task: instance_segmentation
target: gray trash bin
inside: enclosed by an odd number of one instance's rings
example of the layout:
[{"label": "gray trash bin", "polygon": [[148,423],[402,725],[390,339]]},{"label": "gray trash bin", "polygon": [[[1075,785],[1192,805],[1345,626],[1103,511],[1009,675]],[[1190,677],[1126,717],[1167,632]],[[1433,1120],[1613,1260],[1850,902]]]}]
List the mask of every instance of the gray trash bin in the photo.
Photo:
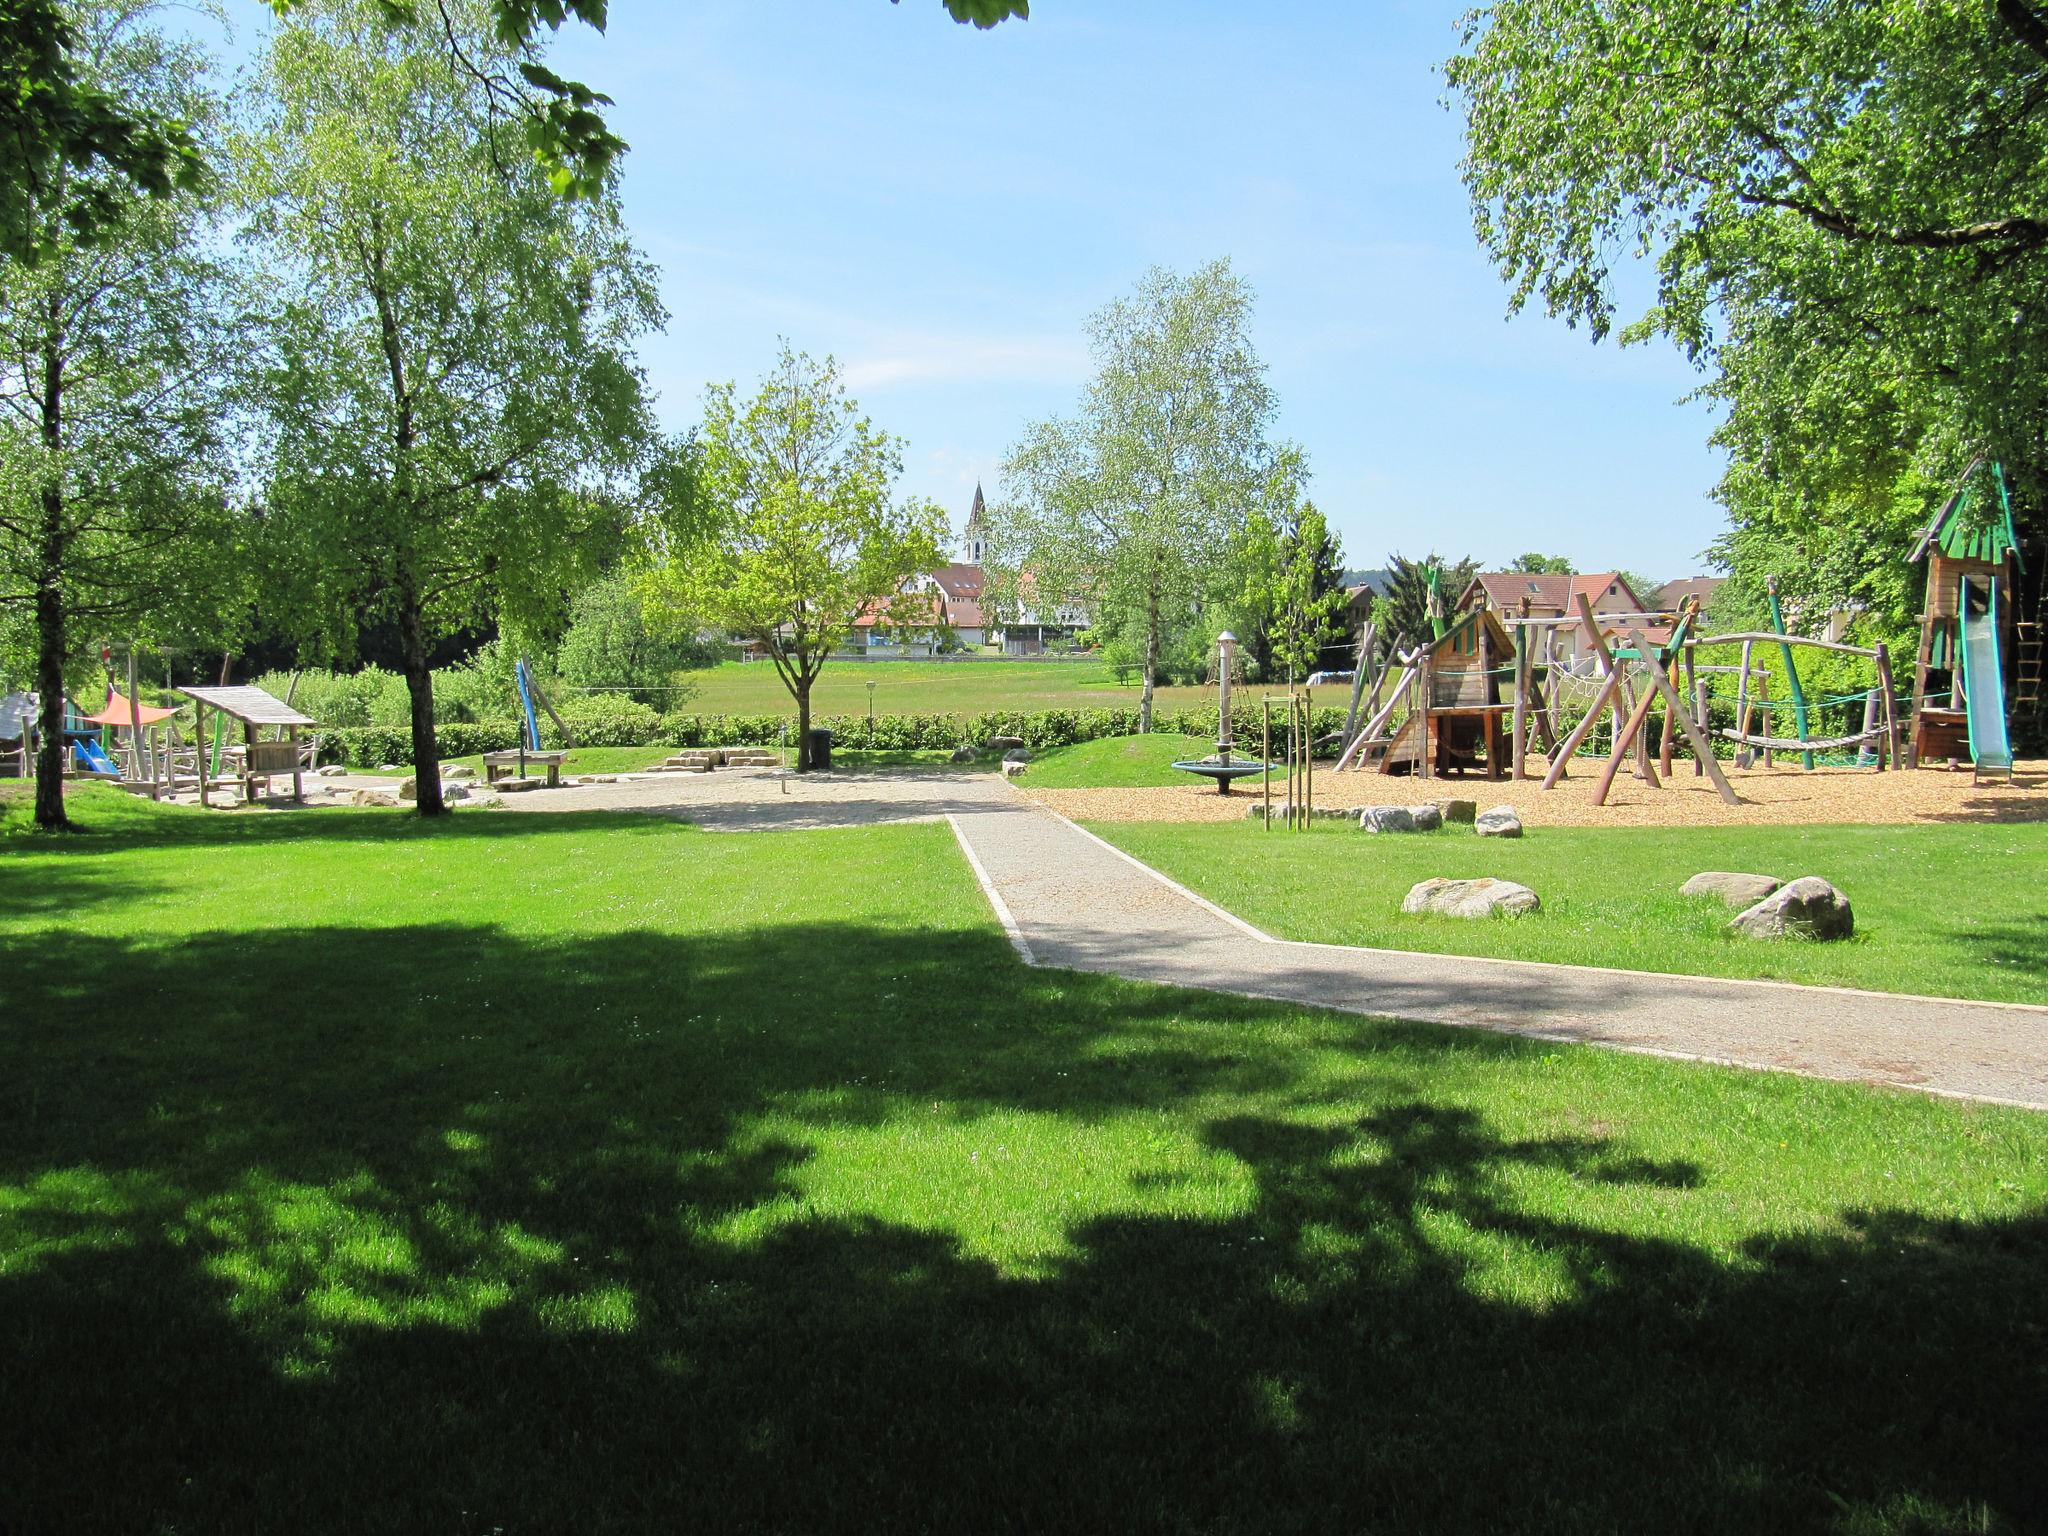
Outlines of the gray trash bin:
[{"label": "gray trash bin", "polygon": [[826,728],[814,728],[809,732],[810,746],[810,766],[815,770],[830,770],[832,766],[833,732]]}]

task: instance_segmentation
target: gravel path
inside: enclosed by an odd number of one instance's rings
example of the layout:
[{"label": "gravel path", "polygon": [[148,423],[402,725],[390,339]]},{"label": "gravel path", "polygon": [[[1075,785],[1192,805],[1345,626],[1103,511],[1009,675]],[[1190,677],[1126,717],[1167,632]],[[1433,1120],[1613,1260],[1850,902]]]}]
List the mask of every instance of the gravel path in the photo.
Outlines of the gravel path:
[{"label": "gravel path", "polygon": [[[1013,942],[1029,962],[1344,1010],[1933,1092],[2048,1109],[2048,1008],[1911,997],[1772,983],[1675,976],[1276,941],[986,774],[890,771],[785,776],[774,770],[731,769],[705,775],[638,777],[506,796],[506,813],[622,808],[686,820],[716,831],[756,831],[947,819]],[[1960,801],[1969,787],[1927,773]],[[1866,788],[1914,775],[1865,776],[1855,781]],[[1498,785],[1473,788],[1491,804]]]},{"label": "gravel path", "polygon": [[1034,963],[1388,1016],[2011,1103],[2048,1109],[2048,1008],[1907,997],[1834,989],[1349,948],[1275,941],[1057,816],[1012,796],[952,817],[956,832],[1019,949]]}]

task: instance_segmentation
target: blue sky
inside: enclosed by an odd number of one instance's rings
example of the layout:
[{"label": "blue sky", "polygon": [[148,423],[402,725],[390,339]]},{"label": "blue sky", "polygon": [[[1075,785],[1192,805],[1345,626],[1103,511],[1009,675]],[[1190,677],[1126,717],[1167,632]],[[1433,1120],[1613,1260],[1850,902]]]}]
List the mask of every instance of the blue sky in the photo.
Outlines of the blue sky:
[{"label": "blue sky", "polygon": [[623,189],[631,228],[661,270],[672,323],[643,350],[670,425],[692,421],[707,380],[757,378],[782,335],[804,350],[837,355],[865,408],[907,442],[905,484],[962,516],[977,476],[996,494],[997,465],[1028,419],[1071,409],[1089,372],[1081,321],[1155,263],[1183,270],[1227,254],[1260,295],[1254,330],[1281,402],[1279,432],[1307,449],[1314,495],[1357,566],[1432,549],[1494,563],[1531,548],[1662,577],[1693,572],[1722,521],[1708,494],[1719,472],[1705,407],[1677,403],[1699,380],[1669,348],[1602,345],[1538,313],[1506,321],[1506,288],[1478,253],[1456,168],[1461,142],[1435,67],[1453,50],[1459,1],[1035,0],[1033,18],[985,33],[954,25],[934,0],[613,0],[608,34],[565,28],[553,62],[615,98],[614,124],[632,144]]}]

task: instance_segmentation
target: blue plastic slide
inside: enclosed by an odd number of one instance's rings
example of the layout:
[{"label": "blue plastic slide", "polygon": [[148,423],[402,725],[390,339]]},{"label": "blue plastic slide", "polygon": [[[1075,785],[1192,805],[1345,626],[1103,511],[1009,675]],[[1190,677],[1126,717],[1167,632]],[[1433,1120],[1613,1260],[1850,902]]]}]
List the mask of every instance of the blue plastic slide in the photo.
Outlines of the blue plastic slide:
[{"label": "blue plastic slide", "polygon": [[119,768],[98,742],[89,738],[73,740],[73,752],[80,765],[87,771],[118,776]]},{"label": "blue plastic slide", "polygon": [[1998,639],[1997,587],[1994,581],[1990,586],[1990,599],[1982,612],[1972,612],[1967,584],[1961,596],[1960,607],[1962,679],[1970,748],[1976,770],[2011,773],[2012,755],[2008,736],[2003,677]]}]

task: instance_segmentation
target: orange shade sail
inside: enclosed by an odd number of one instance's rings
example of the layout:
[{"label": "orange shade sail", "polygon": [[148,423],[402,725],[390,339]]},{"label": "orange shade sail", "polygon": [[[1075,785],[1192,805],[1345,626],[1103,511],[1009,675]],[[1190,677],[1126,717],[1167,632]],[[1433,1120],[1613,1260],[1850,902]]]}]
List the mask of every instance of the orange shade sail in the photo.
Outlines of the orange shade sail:
[{"label": "orange shade sail", "polygon": [[82,717],[86,723],[117,727],[129,727],[137,720],[143,725],[156,724],[177,714],[177,709],[140,705],[131,707],[131,701],[110,688],[106,706],[101,712]]}]

